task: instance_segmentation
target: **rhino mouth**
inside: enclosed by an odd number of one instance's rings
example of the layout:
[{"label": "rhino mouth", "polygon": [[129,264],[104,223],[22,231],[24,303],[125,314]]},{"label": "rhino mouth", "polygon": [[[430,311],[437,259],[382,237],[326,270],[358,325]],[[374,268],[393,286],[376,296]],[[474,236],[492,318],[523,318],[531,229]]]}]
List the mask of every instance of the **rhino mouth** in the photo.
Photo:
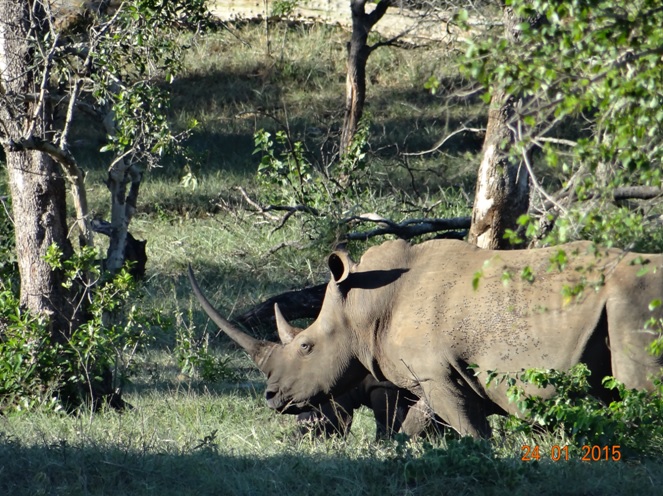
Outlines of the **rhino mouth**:
[{"label": "rhino mouth", "polygon": [[278,412],[284,414],[297,414],[311,411],[327,400],[326,395],[318,395],[315,397],[308,400],[296,402],[292,399],[286,399],[282,392],[278,390],[273,390],[267,389],[265,395],[267,405]]}]

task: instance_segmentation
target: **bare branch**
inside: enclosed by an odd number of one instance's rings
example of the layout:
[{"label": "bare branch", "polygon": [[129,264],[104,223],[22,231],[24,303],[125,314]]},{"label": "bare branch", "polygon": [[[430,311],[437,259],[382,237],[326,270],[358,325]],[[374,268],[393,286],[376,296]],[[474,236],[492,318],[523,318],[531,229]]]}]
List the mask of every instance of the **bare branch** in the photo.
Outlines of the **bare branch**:
[{"label": "bare branch", "polygon": [[40,88],[38,102],[34,109],[33,116],[30,123],[30,127],[25,135],[29,137],[34,134],[34,128],[39,119],[39,114],[44,110],[45,100],[49,84],[53,59],[58,46],[59,33],[55,33],[55,38],[48,53],[45,57],[44,62],[44,66]]},{"label": "bare branch", "polygon": [[[322,215],[319,211],[313,207],[306,205],[296,205],[292,206],[278,205],[269,205],[265,206],[261,205],[254,200],[250,198],[248,194],[241,186],[237,186],[236,188],[242,195],[247,202],[259,213],[271,220],[274,221],[280,220],[280,224],[273,230],[276,231],[282,228],[291,216],[298,212],[302,212],[310,214],[316,217]],[[286,212],[285,216],[281,218],[269,214],[270,211],[281,211]]]},{"label": "bare branch", "polygon": [[268,214],[264,207],[259,204],[250,198],[248,194],[241,186],[237,186],[235,189],[239,191],[247,202],[251,206],[259,213],[263,215],[269,219],[275,221],[280,219],[276,216]]},{"label": "bare branch", "polygon": [[[550,202],[555,205],[556,208],[560,211],[566,213],[566,210],[549,195],[537,180],[535,175],[530,161],[530,157],[529,148],[525,147],[522,152],[523,163],[529,175],[529,178],[531,183],[540,195],[541,194],[548,202]],[[519,132],[519,137],[521,136]]]},{"label": "bare branch", "polygon": [[[369,14],[367,16],[369,27],[369,31],[381,19],[386,13],[388,9],[392,4],[392,0],[380,0],[374,10]],[[360,4],[363,11],[366,0],[361,0],[355,3]]]},{"label": "bare branch", "polygon": [[[607,193],[611,201],[616,202],[631,200],[650,200],[659,198],[663,198],[663,188],[647,186],[631,186],[627,187],[618,187]],[[575,202],[579,201],[576,195],[575,191],[564,190],[556,195],[556,199],[552,199],[544,203],[542,207],[543,211],[549,211],[559,206],[559,201],[566,198],[570,202]],[[581,201],[589,201],[601,197],[601,192],[587,192]]]},{"label": "bare branch", "polygon": [[481,133],[487,130],[484,128],[469,128],[463,125],[463,127],[449,134],[435,143],[431,149],[424,151],[419,152],[403,153],[404,156],[420,156],[432,153],[436,151],[440,148],[450,139],[454,136],[463,132],[468,132]]},{"label": "bare branch", "polygon": [[663,196],[663,189],[658,187],[642,186],[631,186],[629,187],[623,187],[615,188],[611,193],[614,201],[621,201],[631,199],[648,200],[658,198]]},{"label": "bare branch", "polygon": [[[382,235],[393,234],[403,239],[409,239],[417,236],[444,231],[453,231],[440,237],[447,237],[459,239],[464,238],[466,234],[465,230],[469,229],[471,222],[471,217],[459,217],[448,219],[412,219],[399,223],[383,220],[387,225],[370,231],[349,233],[343,237],[347,240],[366,240],[372,237]],[[372,219],[367,219],[372,222],[377,222]]]},{"label": "bare branch", "polygon": [[540,146],[539,142],[546,142],[573,147],[577,146],[577,142],[571,140],[554,138],[546,137],[537,137],[533,139],[534,143]]}]

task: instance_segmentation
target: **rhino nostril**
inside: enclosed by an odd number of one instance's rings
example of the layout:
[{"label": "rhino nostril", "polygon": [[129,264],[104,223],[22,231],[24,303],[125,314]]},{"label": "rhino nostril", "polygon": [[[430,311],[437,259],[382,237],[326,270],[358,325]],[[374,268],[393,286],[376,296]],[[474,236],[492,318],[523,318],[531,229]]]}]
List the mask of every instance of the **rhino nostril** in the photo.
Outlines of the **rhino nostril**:
[{"label": "rhino nostril", "polygon": [[276,391],[268,390],[265,393],[265,397],[268,402],[270,402],[275,397],[277,393]]}]

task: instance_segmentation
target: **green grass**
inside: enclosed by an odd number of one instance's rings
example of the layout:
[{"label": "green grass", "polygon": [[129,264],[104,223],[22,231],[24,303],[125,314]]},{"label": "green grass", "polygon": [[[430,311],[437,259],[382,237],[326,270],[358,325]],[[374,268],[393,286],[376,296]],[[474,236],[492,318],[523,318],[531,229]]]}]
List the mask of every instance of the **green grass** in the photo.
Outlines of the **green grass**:
[{"label": "green grass", "polygon": [[24,495],[50,494],[54,495],[97,494],[169,495],[206,494],[257,495],[282,494],[325,495],[405,494],[420,495],[507,495],[511,494],[584,495],[660,494],[663,472],[659,461],[635,460],[620,462],[581,462],[575,457],[568,461],[521,462],[520,446],[458,441],[437,441],[434,449],[419,442],[404,444],[374,442],[371,420],[364,411],[357,415],[350,439],[317,440],[294,435],[292,419],[269,412],[251,384],[233,390],[183,382],[161,383],[129,396],[136,409],[122,414],[113,411],[77,417],[43,413],[6,417],[0,422],[1,494]]},{"label": "green grass", "polygon": [[[180,129],[195,118],[199,123],[189,142],[200,161],[193,168],[198,181],[196,189],[181,187],[182,164],[170,159],[144,177],[137,213],[130,228],[136,237],[148,240],[148,269],[139,305],[163,312],[172,322],[154,330],[154,344],[140,352],[125,391],[133,409],[122,414],[111,411],[73,415],[40,411],[0,417],[0,494],[25,495],[131,494],[136,495],[226,494],[377,495],[581,495],[662,494],[663,464],[659,459],[636,458],[619,462],[579,462],[577,446],[570,461],[521,462],[521,446],[535,441],[521,437],[497,437],[489,443],[435,440],[431,446],[421,441],[375,443],[372,415],[359,410],[349,439],[321,440],[295,436],[294,418],[269,411],[262,397],[263,379],[244,355],[229,347],[192,299],[184,271],[191,262],[205,291],[222,313],[232,316],[277,293],[326,280],[324,259],[333,244],[324,220],[293,216],[282,228],[254,212],[235,188],[242,185],[257,201],[261,198],[254,175],[260,158],[253,154],[253,133],[263,127],[273,132],[287,125],[294,137],[305,142],[310,160],[322,165],[333,155],[341,123],[344,97],[346,31],[324,26],[272,26],[270,55],[263,25],[239,25],[189,41],[194,46],[185,61],[186,72],[173,84],[172,121]],[[485,108],[477,99],[449,95],[467,84],[456,75],[447,48],[432,47],[413,50],[382,48],[369,58],[367,110],[372,118],[368,154],[372,192],[354,201],[356,212],[374,212],[399,220],[408,217],[468,215],[482,136],[464,135],[452,139],[441,151],[403,162],[395,151],[423,151],[463,124],[479,127],[485,120]],[[214,356],[229,357],[235,377],[213,383],[195,374],[184,375],[178,362],[177,334],[190,329],[198,343],[208,339]],[[103,185],[104,165],[94,153],[97,137],[82,126],[77,137],[94,140],[79,156],[89,170],[89,198],[94,212],[108,217],[108,194]],[[444,90],[433,96],[422,87],[431,74],[437,74]],[[549,436],[537,441],[547,449],[565,441]],[[350,250],[359,255],[367,244],[357,243]]]}]

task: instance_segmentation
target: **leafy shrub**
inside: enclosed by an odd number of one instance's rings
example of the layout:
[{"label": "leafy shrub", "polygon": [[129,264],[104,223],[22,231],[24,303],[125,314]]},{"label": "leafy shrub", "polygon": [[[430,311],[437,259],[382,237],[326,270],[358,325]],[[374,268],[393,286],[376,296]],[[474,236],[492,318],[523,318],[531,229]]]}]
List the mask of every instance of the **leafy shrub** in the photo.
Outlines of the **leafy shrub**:
[{"label": "leafy shrub", "polygon": [[47,328],[41,320],[21,310],[19,302],[11,290],[0,281],[0,358],[0,411],[11,409],[21,410],[30,409],[37,405],[46,405],[55,406],[54,393],[61,380],[61,372],[58,362],[59,347],[51,342]]},{"label": "leafy shrub", "polygon": [[266,199],[271,203],[292,203],[309,206],[314,209],[324,202],[327,193],[323,186],[322,176],[316,172],[313,166],[304,156],[304,144],[299,141],[292,141],[289,135],[284,131],[278,131],[273,135],[263,129],[254,134],[255,147],[254,154],[262,153],[261,161],[258,170],[258,177],[261,184],[266,190]]},{"label": "leafy shrub", "polygon": [[352,216],[362,214],[375,194],[369,186],[370,176],[366,161],[365,149],[368,143],[368,118],[364,117],[348,151],[342,158],[327,164],[315,163],[307,152],[303,143],[295,140],[285,131],[278,131],[273,135],[263,129],[254,134],[255,147],[254,154],[261,154],[261,161],[258,168],[258,181],[261,187],[261,198],[275,211],[286,211],[282,224],[292,215],[298,213],[307,213],[304,231],[311,240],[318,242],[326,248],[340,239]]},{"label": "leafy shrub", "polygon": [[179,314],[177,320],[179,321],[177,326],[175,352],[181,373],[192,377],[198,374],[201,379],[211,382],[217,382],[226,380],[233,381],[237,379],[237,375],[231,363],[231,357],[216,355],[209,347],[209,335],[205,334],[202,338],[196,338],[194,325],[186,325]]},{"label": "leafy shrub", "polygon": [[263,154],[258,169],[258,178],[266,193],[266,199],[273,203],[295,204],[305,205],[326,212],[346,209],[356,201],[368,187],[368,181],[365,149],[368,142],[368,118],[364,117],[347,153],[337,161],[326,165],[316,164],[308,157],[304,144],[295,140],[285,131],[278,131],[273,135],[263,129],[254,134],[255,147],[254,154]]},{"label": "leafy shrub", "polygon": [[[552,431],[562,430],[569,438],[570,442],[578,446],[586,445],[619,446],[626,450],[648,454],[663,452],[663,386],[659,380],[655,382],[655,392],[629,389],[611,376],[603,379],[603,386],[615,392],[618,398],[608,405],[591,395],[588,378],[591,373],[585,364],[578,364],[567,372],[552,370],[530,369],[522,373],[518,378],[508,375],[489,374],[489,382],[496,378],[498,382],[507,380],[509,400],[516,403],[523,414],[523,418],[509,417],[508,430],[531,434],[533,426],[538,425]],[[545,398],[525,392],[519,381],[525,384],[532,384],[540,388],[555,387],[556,393],[552,398]]]},{"label": "leafy shrub", "polygon": [[111,382],[112,391],[116,389],[128,375],[136,352],[149,339],[148,331],[154,319],[143,314],[134,303],[136,297],[133,280],[126,268],[111,278],[101,272],[97,261],[99,257],[95,250],[84,248],[70,259],[64,260],[61,250],[54,245],[49,248],[45,258],[53,268],[63,270],[66,275],[65,285],[77,284],[81,289],[79,304],[87,304],[87,320],[73,330],[70,335],[60,338],[51,337],[45,321],[22,310],[18,300],[9,288],[0,285],[0,355],[3,359],[0,363],[0,408],[22,410],[40,406],[59,408],[65,403],[69,407],[77,405],[93,395],[97,384]]}]

